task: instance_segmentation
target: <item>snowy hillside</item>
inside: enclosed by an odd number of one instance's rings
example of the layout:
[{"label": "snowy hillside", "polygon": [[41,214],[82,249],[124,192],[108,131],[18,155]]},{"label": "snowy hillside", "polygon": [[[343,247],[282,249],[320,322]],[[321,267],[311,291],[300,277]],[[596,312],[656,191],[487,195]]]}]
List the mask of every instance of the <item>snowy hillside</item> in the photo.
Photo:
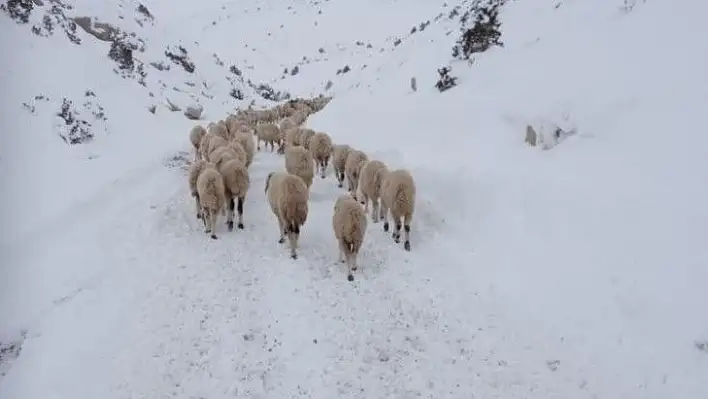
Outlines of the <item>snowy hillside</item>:
[{"label": "snowy hillside", "polygon": [[[0,64],[3,118],[0,155],[4,227],[0,241],[0,398],[387,398],[708,398],[708,245],[708,144],[701,120],[708,106],[708,29],[703,21],[708,5],[698,0],[657,1],[605,0],[509,1],[499,9],[500,43],[465,60],[451,55],[462,30],[474,26],[473,1],[217,0],[209,2],[48,0],[5,1],[0,18],[0,40],[7,55]],[[267,173],[283,169],[283,156],[260,150],[249,171],[252,185],[244,208],[245,230],[220,231],[220,240],[210,240],[195,216],[185,173],[192,154],[187,132],[196,122],[205,125],[244,107],[269,107],[293,97],[334,96],[325,109],[309,117],[305,124],[396,168],[407,168],[415,178],[418,192],[409,253],[376,223],[369,223],[355,281],[348,283],[332,231],[332,206],[341,193],[330,168],[326,179],[315,178],[296,262],[277,241],[280,232],[263,194]],[[442,93],[434,87],[445,65],[458,84]],[[198,103],[204,110],[200,121],[188,120],[182,111]]]}]

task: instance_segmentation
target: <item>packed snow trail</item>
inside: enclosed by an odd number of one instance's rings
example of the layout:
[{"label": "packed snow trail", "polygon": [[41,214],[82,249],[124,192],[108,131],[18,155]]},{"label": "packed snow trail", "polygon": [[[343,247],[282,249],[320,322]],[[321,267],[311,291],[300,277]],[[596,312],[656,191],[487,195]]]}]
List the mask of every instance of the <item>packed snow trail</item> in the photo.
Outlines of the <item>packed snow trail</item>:
[{"label": "packed snow trail", "polygon": [[[425,231],[427,206],[423,203],[418,212],[418,225],[413,230],[413,252],[407,253],[392,241],[380,224],[370,223],[355,282],[347,282],[345,267],[339,263],[331,227],[332,205],[341,192],[332,177],[314,180],[309,217],[302,234],[300,259],[292,261],[285,246],[279,244],[276,223],[262,193],[267,172],[283,168],[283,158],[261,150],[251,168],[252,186],[245,208],[245,229],[227,233],[222,218],[218,240],[211,240],[195,217],[184,170],[158,166],[131,187],[122,187],[114,199],[88,209],[44,242],[55,244],[42,252],[42,259],[56,266],[95,267],[95,274],[68,288],[69,292],[25,326],[29,332],[21,353],[0,386],[1,397],[26,399],[56,397],[88,398],[221,397],[441,397],[457,398],[473,394],[485,397],[516,397],[530,388],[539,398],[575,389],[562,379],[549,384],[527,379],[546,371],[545,359],[524,355],[523,362],[508,356],[516,351],[529,352],[504,339],[515,336],[514,329],[490,306],[494,294],[473,292],[461,242],[435,237],[434,231]],[[91,238],[93,247],[80,241]]]}]

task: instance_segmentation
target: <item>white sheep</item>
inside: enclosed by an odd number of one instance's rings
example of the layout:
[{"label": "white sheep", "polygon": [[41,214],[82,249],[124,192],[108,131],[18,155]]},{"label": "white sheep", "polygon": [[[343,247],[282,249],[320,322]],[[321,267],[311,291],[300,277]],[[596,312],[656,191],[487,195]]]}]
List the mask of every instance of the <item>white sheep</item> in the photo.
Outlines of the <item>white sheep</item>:
[{"label": "white sheep", "polygon": [[348,182],[348,190],[355,199],[357,199],[356,195],[357,193],[359,179],[361,166],[362,166],[364,162],[368,160],[367,156],[364,152],[354,149],[350,149],[345,162],[345,172]]},{"label": "white sheep", "polygon": [[317,165],[318,172],[323,180],[326,176],[326,172],[332,152],[332,141],[329,135],[323,132],[318,132],[310,139],[310,150]]},{"label": "white sheep", "polygon": [[348,195],[342,195],[335,201],[332,222],[334,233],[339,245],[340,258],[340,262],[346,262],[348,266],[348,271],[347,280],[354,281],[353,272],[358,269],[357,258],[365,237],[367,222],[365,213],[356,201]]},{"label": "white sheep", "polygon": [[339,188],[342,188],[345,176],[345,166],[347,157],[352,148],[347,145],[339,144],[333,146],[333,152],[332,161],[336,179],[337,179]]},{"label": "white sheep", "polygon": [[194,159],[195,161],[199,159],[199,147],[203,137],[206,135],[207,131],[203,126],[199,125],[195,125],[190,131],[190,141],[194,149],[195,158]]},{"label": "white sheep", "polygon": [[406,169],[397,169],[386,173],[382,173],[383,180],[381,190],[381,216],[384,221],[383,229],[387,233],[389,229],[388,215],[390,211],[395,227],[392,237],[396,243],[400,242],[401,225],[403,225],[405,232],[404,249],[410,252],[410,225],[415,210],[416,188],[412,175]]},{"label": "white sheep", "polygon": [[244,230],[243,217],[243,208],[247,193],[250,187],[250,177],[246,165],[239,159],[233,158],[221,164],[218,169],[223,178],[225,190],[225,195],[228,209],[227,222],[228,230],[232,232],[234,224],[234,197],[237,201],[238,222],[237,227]]},{"label": "white sheep", "polygon": [[281,244],[285,242],[285,235],[287,234],[290,244],[291,258],[297,259],[297,251],[300,233],[302,227],[306,222],[308,214],[308,204],[309,196],[308,189],[304,181],[298,176],[285,172],[270,172],[266,179],[265,188],[265,192],[272,211],[278,219],[280,236],[279,241]]},{"label": "white sheep", "polygon": [[216,229],[219,211],[222,210],[225,204],[225,190],[222,175],[213,167],[204,167],[197,179],[197,193],[206,233],[211,235],[211,239],[217,239],[216,233]]},{"label": "white sheep", "polygon": [[278,143],[280,139],[280,133],[279,129],[277,125],[273,123],[265,123],[258,126],[256,130],[257,140],[257,149],[260,150],[260,142],[264,140],[266,149],[270,142],[271,148],[271,152],[275,151],[274,147],[275,143]]},{"label": "white sheep", "polygon": [[290,147],[285,150],[285,167],[286,171],[299,177],[304,181],[308,189],[311,187],[314,175],[314,161],[310,152],[300,146]]},{"label": "white sheep", "polygon": [[369,160],[362,165],[359,181],[359,190],[361,202],[365,205],[364,210],[365,214],[369,209],[369,201],[372,201],[372,208],[371,218],[374,224],[380,220],[379,208],[382,183],[382,179],[389,170],[383,162],[376,160]]},{"label": "white sheep", "polygon": [[301,146],[309,150],[310,148],[310,142],[312,138],[315,134],[314,130],[307,128],[303,128],[302,131],[299,141]]},{"label": "white sheep", "polygon": [[239,143],[244,150],[246,155],[245,165],[248,169],[252,163],[255,153],[255,148],[252,135],[249,133],[236,133],[231,143]]},{"label": "white sheep", "polygon": [[201,219],[202,215],[201,210],[197,188],[197,180],[199,176],[204,169],[208,167],[215,168],[215,165],[212,164],[205,160],[197,160],[191,164],[188,173],[188,179],[190,194],[195,200],[196,210],[196,215],[197,219]]},{"label": "white sheep", "polygon": [[209,155],[216,149],[228,145],[229,141],[218,135],[210,134],[206,134],[206,142],[204,146],[199,149],[202,153],[203,159],[208,159]]},{"label": "white sheep", "polygon": [[302,110],[298,110],[290,117],[296,125],[300,126],[301,125],[305,122],[307,118],[307,114]]},{"label": "white sheep", "polygon": [[289,117],[287,118],[286,118],[280,123],[279,127],[281,131],[297,127],[297,125],[293,119]]},{"label": "white sheep", "polygon": [[229,139],[229,135],[227,127],[225,123],[221,120],[216,123],[212,125],[207,129],[208,133],[222,137],[225,141]]}]

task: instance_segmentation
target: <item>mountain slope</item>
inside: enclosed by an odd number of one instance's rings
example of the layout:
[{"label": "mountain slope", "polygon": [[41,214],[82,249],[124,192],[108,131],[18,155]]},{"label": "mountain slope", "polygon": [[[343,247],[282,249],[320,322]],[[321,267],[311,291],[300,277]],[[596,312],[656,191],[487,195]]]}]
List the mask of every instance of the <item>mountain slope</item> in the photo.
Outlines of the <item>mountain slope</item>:
[{"label": "mountain slope", "polygon": [[[642,2],[626,13],[617,1],[539,3],[510,1],[499,10],[503,45],[475,55],[473,65],[450,58],[463,14],[473,3],[350,1],[279,1],[214,2],[208,5],[145,1],[153,22],[131,1],[75,2],[67,16],[92,16],[136,34],[146,45],[134,58],[144,63],[164,61],[170,71],[147,67],[147,78],[118,76],[106,55],[110,46],[76,28],[82,44],[74,45],[60,30],[45,38],[30,34],[30,25],[43,19],[36,10],[28,26],[2,18],[0,40],[14,52],[2,62],[4,132],[0,149],[0,176],[10,195],[5,196],[0,307],[0,398],[267,397],[701,398],[706,396],[708,322],[701,312],[708,298],[703,282],[707,279],[706,144],[699,127],[708,98],[702,1]],[[336,97],[306,124],[395,167],[409,168],[419,187],[410,253],[370,222],[354,284],[347,281],[331,229],[333,199],[342,194],[332,175],[315,179],[298,261],[289,259],[263,194],[265,176],[283,165],[282,157],[261,150],[251,168],[252,187],[245,205],[245,228],[210,240],[195,217],[184,171],[191,152],[186,132],[195,123],[161,105],[153,115],[147,107],[170,100],[181,107],[198,102],[204,106],[204,122],[223,117],[235,107],[270,105],[247,80],[300,96],[331,93]],[[73,101],[78,117],[92,122],[93,139],[71,146],[59,137],[67,127],[56,115],[65,97]],[[197,68],[193,74],[166,58],[164,52],[182,44]],[[458,85],[442,93],[434,89],[437,68],[450,64]],[[543,137],[546,150],[523,143],[528,124]],[[243,101],[228,96],[235,85],[244,92]],[[228,70],[234,64],[244,79]]]}]

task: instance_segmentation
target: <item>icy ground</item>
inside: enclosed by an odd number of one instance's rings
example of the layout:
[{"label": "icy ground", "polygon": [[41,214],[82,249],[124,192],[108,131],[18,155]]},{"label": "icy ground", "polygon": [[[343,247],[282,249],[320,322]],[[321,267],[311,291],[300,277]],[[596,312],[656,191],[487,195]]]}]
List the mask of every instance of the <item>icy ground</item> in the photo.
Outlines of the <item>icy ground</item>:
[{"label": "icy ground", "polygon": [[[282,168],[283,158],[261,150],[251,168],[252,187],[245,208],[245,228],[210,240],[195,217],[186,182],[189,122],[179,113],[145,111],[152,100],[138,83],[127,84],[102,63],[103,47],[89,41],[77,49],[60,37],[36,38],[2,18],[0,41],[18,51],[2,61],[3,116],[0,150],[4,226],[0,246],[0,399],[92,398],[535,398],[700,399],[708,397],[708,210],[708,143],[704,130],[708,96],[705,1],[638,2],[630,13],[619,11],[621,1],[510,2],[502,11],[504,46],[478,56],[473,66],[452,62],[459,85],[442,94],[433,89],[435,69],[447,63],[458,28],[444,19],[409,37],[410,26],[434,17],[443,3],[365,2],[376,17],[357,38],[351,27],[367,15],[343,0],[323,2],[321,18],[312,3],[249,1],[242,8],[221,1],[202,8],[149,1],[157,26],[146,40],[162,44],[184,35],[202,43],[197,52],[207,59],[213,51],[260,66],[243,72],[298,94],[318,93],[337,68],[350,64],[353,70],[334,84],[335,99],[307,124],[394,167],[407,167],[416,179],[419,194],[409,254],[393,243],[380,224],[370,224],[355,283],[347,282],[331,229],[332,205],[339,193],[332,175],[315,179],[298,261],[289,259],[263,195],[266,173]],[[50,111],[25,112],[20,104],[41,92],[55,98],[83,92],[94,88],[109,115],[106,131],[89,144],[71,147],[58,140]],[[557,125],[577,133],[547,151],[524,145],[523,137],[526,125]],[[305,65],[299,75],[280,80],[275,73],[320,48],[337,55]],[[206,104],[209,120],[232,108],[222,86]],[[77,10],[117,21],[115,9],[78,1]],[[315,20],[319,28],[306,31],[307,46],[296,47],[294,22]],[[223,6],[240,23],[212,25],[212,18]],[[334,50],[355,39],[373,43],[373,50]],[[169,96],[183,76],[172,69],[168,87],[156,96]],[[258,50],[249,52],[231,44],[246,37]],[[406,39],[394,49],[390,40],[399,26]],[[217,69],[200,68],[201,77],[216,81]],[[411,76],[417,76],[418,92],[409,90]],[[149,74],[148,89],[160,86]],[[284,15],[282,35],[275,30]]]}]

